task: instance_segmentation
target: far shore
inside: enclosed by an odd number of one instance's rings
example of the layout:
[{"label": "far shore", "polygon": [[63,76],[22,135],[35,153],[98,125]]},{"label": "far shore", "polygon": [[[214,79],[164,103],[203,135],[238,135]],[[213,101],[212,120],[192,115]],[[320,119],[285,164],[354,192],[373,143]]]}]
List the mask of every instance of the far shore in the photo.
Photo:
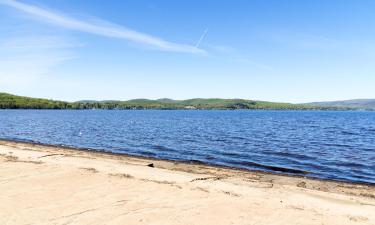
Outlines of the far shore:
[{"label": "far shore", "polygon": [[0,140],[0,224],[167,224],[292,224],[375,224],[375,185],[331,181],[307,178],[300,176],[290,176],[198,164],[137,157],[93,151],[85,151],[64,147]]}]

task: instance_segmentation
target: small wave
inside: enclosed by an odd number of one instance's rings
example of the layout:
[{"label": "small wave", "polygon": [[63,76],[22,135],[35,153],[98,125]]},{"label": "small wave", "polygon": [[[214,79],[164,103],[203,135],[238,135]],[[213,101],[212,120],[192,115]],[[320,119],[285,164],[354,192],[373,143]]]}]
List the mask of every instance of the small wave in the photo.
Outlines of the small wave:
[{"label": "small wave", "polygon": [[188,160],[186,161],[187,163],[196,164],[206,164],[202,161],[193,159],[192,160]]},{"label": "small wave", "polygon": [[247,138],[243,137],[235,136],[230,137],[233,139],[242,140],[247,140]]},{"label": "small wave", "polygon": [[169,148],[165,146],[159,145],[154,145],[153,144],[152,149],[160,151],[164,151],[173,152],[175,151],[175,149]]},{"label": "small wave", "polygon": [[206,159],[211,161],[216,159],[216,157],[210,155],[206,155],[208,156],[205,156],[205,160]]},{"label": "small wave", "polygon": [[35,140],[23,138],[0,138],[0,140],[7,140],[19,142],[33,143],[35,144],[42,143],[40,142]]},{"label": "small wave", "polygon": [[338,147],[349,148],[353,146],[345,144],[330,143],[321,143],[322,145],[330,147]]},{"label": "small wave", "polygon": [[359,168],[364,167],[364,165],[353,162],[337,162],[337,166],[340,166],[352,168]]},{"label": "small wave", "polygon": [[140,155],[147,156],[156,156],[157,154],[153,152],[147,151],[138,151],[136,152]]},{"label": "small wave", "polygon": [[375,132],[375,128],[361,128],[361,131],[366,132]]},{"label": "small wave", "polygon": [[348,135],[358,135],[358,133],[356,133],[348,131],[342,131],[341,134]]},{"label": "small wave", "polygon": [[316,158],[307,155],[297,154],[298,153],[285,152],[269,151],[264,151],[263,153],[277,156],[281,156],[295,159],[308,160],[313,160]]},{"label": "small wave", "polygon": [[220,154],[226,156],[239,158],[244,156],[243,155],[238,153],[232,152],[220,152]]},{"label": "small wave", "polygon": [[295,169],[291,168],[274,166],[262,164],[248,161],[239,161],[237,162],[233,162],[231,163],[238,164],[244,166],[248,166],[258,168],[274,171],[279,172],[289,173],[296,174],[307,174],[310,172],[297,169]]}]

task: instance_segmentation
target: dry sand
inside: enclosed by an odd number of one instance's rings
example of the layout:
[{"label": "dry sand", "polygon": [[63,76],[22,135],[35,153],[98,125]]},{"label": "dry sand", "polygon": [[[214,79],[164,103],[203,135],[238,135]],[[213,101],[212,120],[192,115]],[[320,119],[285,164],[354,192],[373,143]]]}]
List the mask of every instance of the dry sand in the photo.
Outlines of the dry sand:
[{"label": "dry sand", "polygon": [[[132,157],[46,146],[5,141],[0,141],[0,225],[13,224],[122,224],[158,224],[163,225],[174,224],[199,225],[214,224],[244,224],[248,225],[273,224],[287,225],[298,224],[341,225],[350,224],[375,224],[375,187],[371,186],[309,179],[301,177],[293,177],[207,166]],[[155,167],[148,167],[151,162]]]}]

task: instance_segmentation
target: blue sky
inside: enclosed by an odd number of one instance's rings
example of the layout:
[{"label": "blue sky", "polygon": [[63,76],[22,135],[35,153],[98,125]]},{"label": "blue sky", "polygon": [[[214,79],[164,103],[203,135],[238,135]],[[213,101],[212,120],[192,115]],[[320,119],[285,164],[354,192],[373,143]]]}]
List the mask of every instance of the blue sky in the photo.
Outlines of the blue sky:
[{"label": "blue sky", "polygon": [[56,0],[52,1],[42,0],[0,0],[0,91],[29,96],[68,100],[93,99],[99,100],[114,99],[150,98],[154,99],[167,97],[177,99],[201,97],[240,98],[299,103],[303,102],[360,98],[375,98],[375,0],[238,0],[234,1],[194,0],[183,1],[163,0],[139,0],[135,1],[117,0]]}]

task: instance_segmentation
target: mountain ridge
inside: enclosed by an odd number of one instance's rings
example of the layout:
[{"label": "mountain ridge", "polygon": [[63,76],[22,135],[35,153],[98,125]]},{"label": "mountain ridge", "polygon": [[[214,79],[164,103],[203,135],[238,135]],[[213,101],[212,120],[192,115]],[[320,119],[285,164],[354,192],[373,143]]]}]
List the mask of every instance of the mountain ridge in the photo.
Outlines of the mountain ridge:
[{"label": "mountain ridge", "polygon": [[319,102],[315,102],[305,103],[305,105],[315,106],[322,107],[342,107],[346,108],[360,109],[375,110],[375,99],[351,99],[349,100],[329,101]]},{"label": "mountain ridge", "polygon": [[7,93],[0,93],[0,109],[125,109],[205,109],[226,109],[230,110],[239,109],[255,109],[266,110],[270,109],[277,110],[332,110],[355,109],[358,108],[332,106],[326,105],[313,105],[318,103],[297,104],[263,101],[234,98],[236,99],[207,98],[197,98],[182,100],[175,100],[167,98],[163,98],[154,100],[150,99],[133,99],[124,101],[116,100],[106,100],[102,101],[90,100],[84,100],[72,102],[38,98],[34,98],[15,95]]}]

